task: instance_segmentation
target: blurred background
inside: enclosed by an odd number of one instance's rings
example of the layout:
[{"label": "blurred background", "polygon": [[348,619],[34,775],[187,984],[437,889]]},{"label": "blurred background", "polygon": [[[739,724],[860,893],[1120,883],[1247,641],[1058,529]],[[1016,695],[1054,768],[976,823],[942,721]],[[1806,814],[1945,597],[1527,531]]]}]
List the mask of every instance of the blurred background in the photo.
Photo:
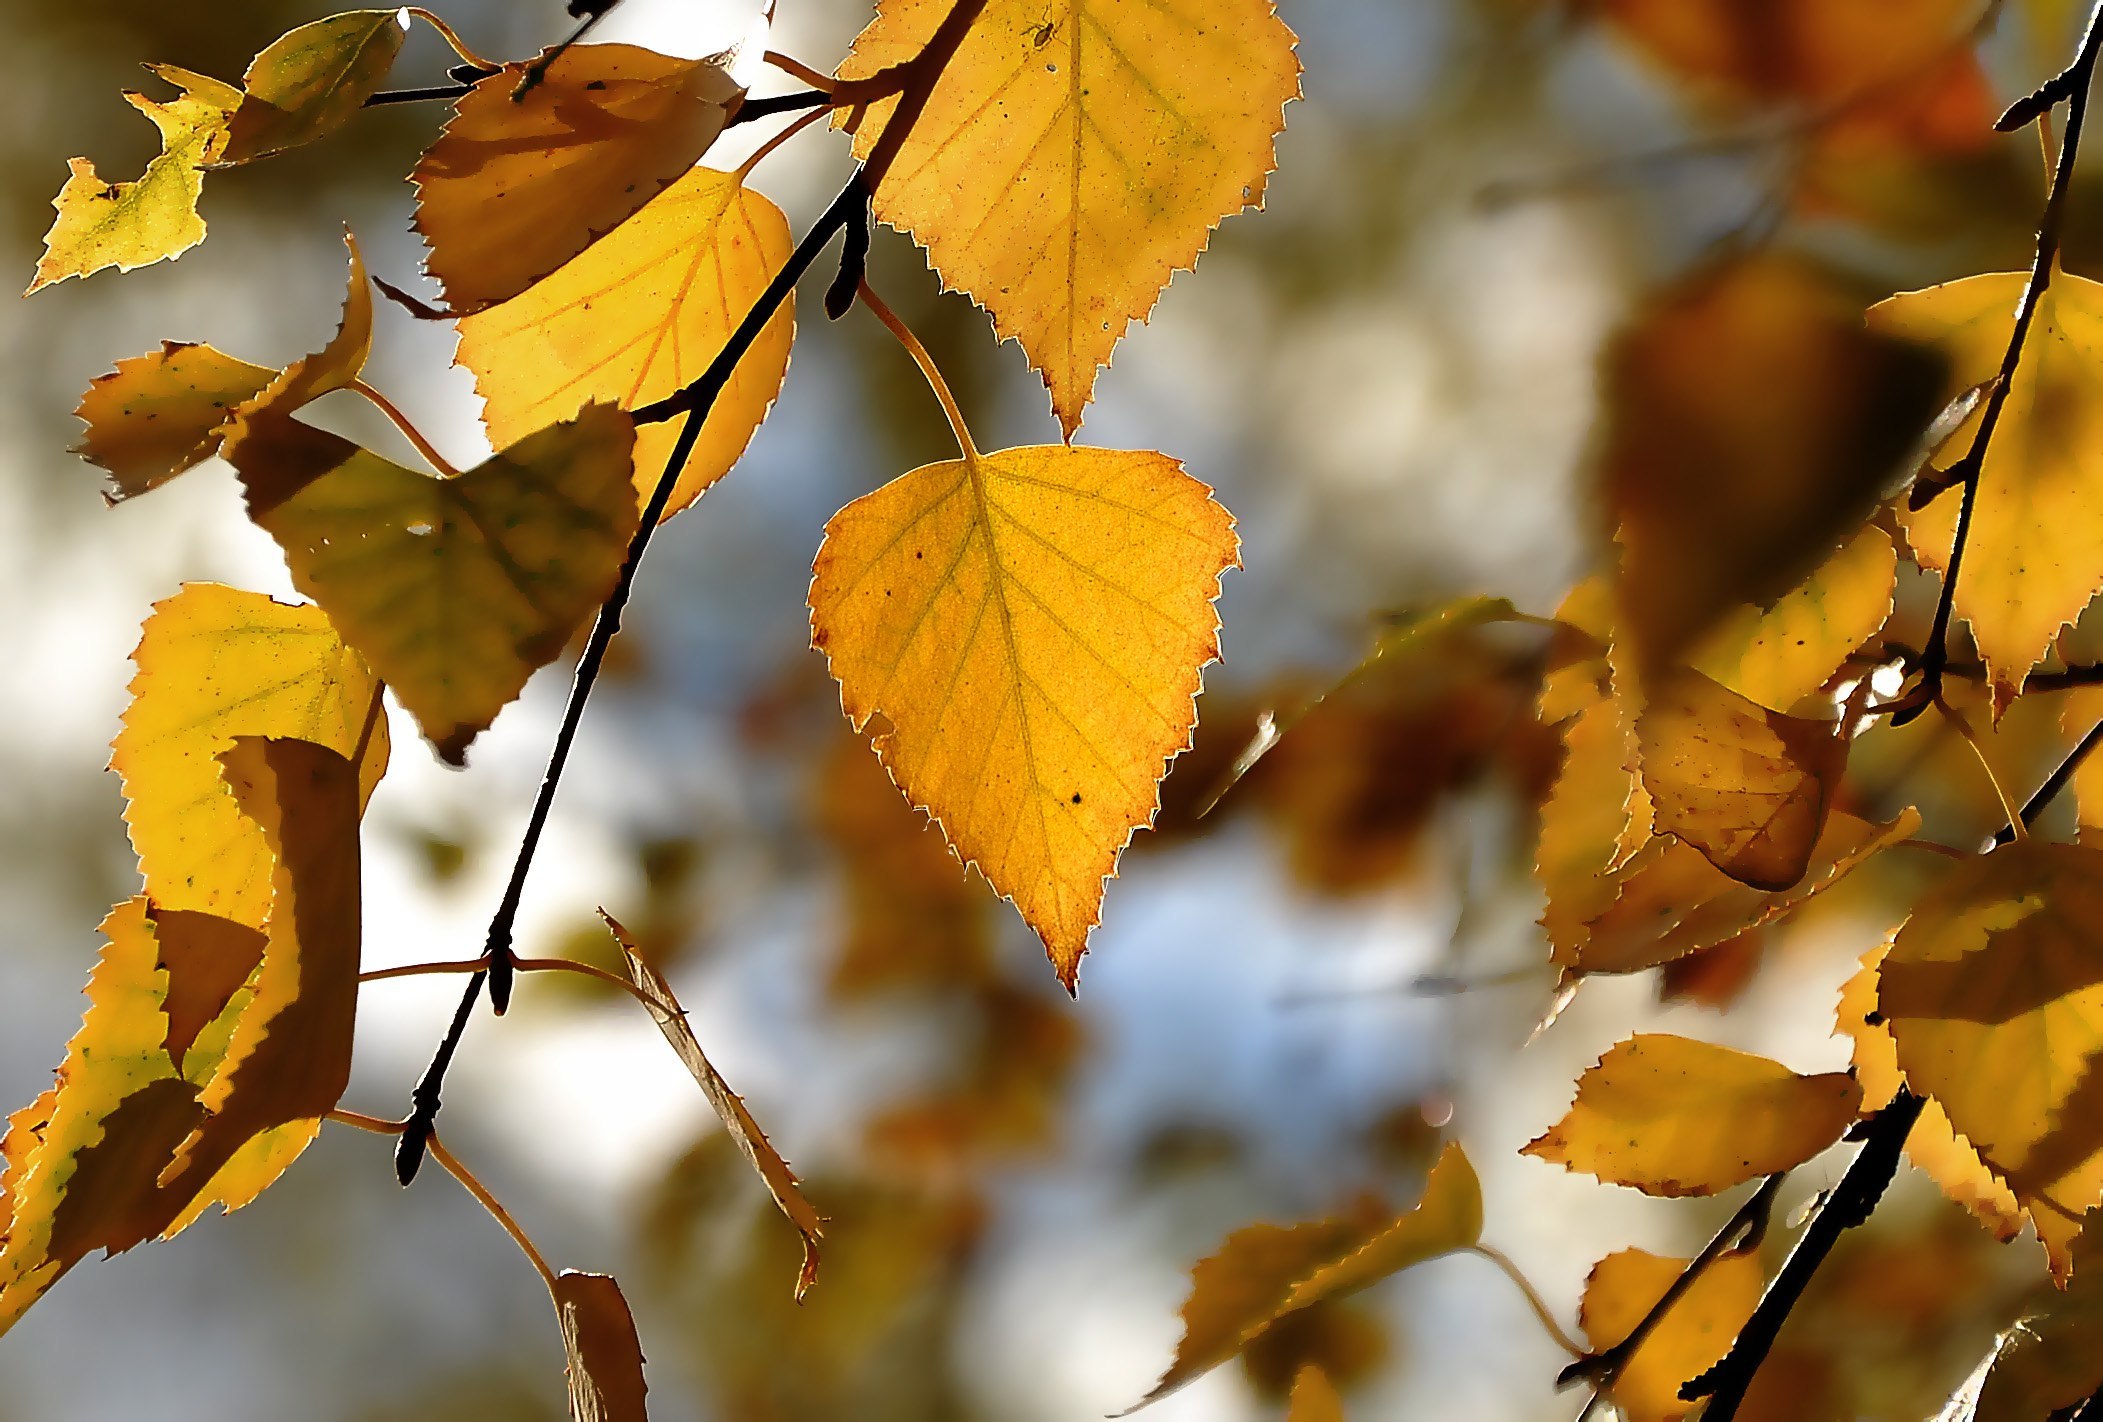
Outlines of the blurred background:
[{"label": "blurred background", "polygon": [[[1597,981],[1535,1042],[1551,983],[1529,872],[1533,817],[1560,753],[1532,712],[1542,635],[1486,635],[1366,678],[1310,716],[1205,820],[1193,815],[1268,708],[1293,708],[1356,664],[1386,616],[1483,591],[1547,614],[1608,547],[1590,454],[1615,419],[1596,377],[1602,346],[1682,280],[1787,250],[1851,300],[2026,262],[2043,184],[2034,136],[1991,137],[1990,116],[2062,63],[2081,16],[2072,0],[1835,4],[1896,25],[1803,70],[1672,47],[1629,1],[1281,0],[1307,72],[1263,212],[1233,219],[1120,350],[1080,439],[1174,453],[1239,516],[1245,568],[1226,581],[1224,663],[1208,672],[1197,747],[1167,781],[1161,832],[1137,836],[1069,1003],[1014,912],[954,866],[842,721],[803,604],[823,521],[844,502],[953,447],[913,366],[867,315],[805,325],[782,400],[739,469],[659,542],[583,735],[526,899],[521,951],[603,956],[598,904],[634,927],[691,1010],[701,1040],[833,1217],[819,1287],[792,1305],[795,1244],[652,1025],[624,1000],[532,977],[509,1019],[475,1021],[451,1080],[445,1133],[559,1265],[617,1273],[636,1312],[659,1418],[1069,1422],[1130,1406],[1169,1362],[1190,1266],[1241,1224],[1319,1219],[1370,1193],[1406,1207],[1442,1139],[1461,1139],[1484,1175],[1489,1230],[1568,1321],[1590,1264],[1622,1246],[1691,1254],[1735,1203],[1650,1201],[1514,1153],[1561,1114],[1577,1073],[1632,1028],[1664,1026],[1825,1071],[1845,1064],[1830,1007],[1855,958],[1889,927],[1905,869],[1850,889],[1767,942],[1735,944],[1672,976]],[[148,607],[193,579],[290,594],[281,560],[217,462],[136,503],[105,509],[69,413],[92,376],[168,337],[283,364],[334,330],[347,221],[380,276],[414,282],[406,172],[444,113],[408,104],[372,112],[334,140],[207,182],[208,243],[176,262],[0,304],[0,1102],[28,1101],[63,1054],[103,911],[137,882],[106,757]],[[561,1349],[542,1290],[504,1235],[440,1173],[397,1190],[384,1141],[336,1130],[245,1213],[70,1276],[0,1346],[0,1422],[560,1419]],[[1462,1255],[1318,1311],[1149,1412],[1160,1422],[1277,1418],[1296,1363],[1322,1360],[1357,1417],[1571,1418],[1582,1399],[1550,1390],[1563,1356],[1489,1264]],[[1811,1296],[1770,1369],[1769,1416],[1923,1417],[1968,1372],[2037,1270],[2033,1244],[2001,1249],[1913,1180]],[[0,99],[0,269],[27,283],[69,155],[131,177],[154,151],[150,127],[118,97],[156,59],[232,79],[270,38],[330,7],[291,0],[209,6],[100,0],[11,6],[12,71]],[[568,681],[552,667],[450,773],[398,718],[395,763],[367,818],[367,966],[473,956],[508,866]],[[872,279],[933,347],[985,447],[1056,439],[1041,385],[901,237],[879,234]],[[450,331],[387,308],[369,375],[459,464],[485,449]],[[455,1000],[455,981],[415,979],[366,989],[349,1109],[396,1117]],[[627,0],[601,35],[702,55],[748,25],[751,0]],[[1928,770],[1951,843],[1993,824],[1976,776],[1926,722],[1869,769]],[[528,55],[568,28],[558,0],[448,0],[442,11],[485,54]],[[803,227],[846,173],[844,142],[815,130],[765,162],[756,181]],[[866,0],[782,0],[773,45],[828,70],[868,15]],[[2026,786],[2066,735],[2050,710],[2010,718],[1996,754]],[[2068,266],[2103,257],[2103,186],[2077,188]],[[314,417],[386,448],[396,436],[342,396]],[[419,28],[396,82],[435,83],[449,57]],[[1845,1156],[1797,1171],[1790,1208],[1836,1178]]]}]

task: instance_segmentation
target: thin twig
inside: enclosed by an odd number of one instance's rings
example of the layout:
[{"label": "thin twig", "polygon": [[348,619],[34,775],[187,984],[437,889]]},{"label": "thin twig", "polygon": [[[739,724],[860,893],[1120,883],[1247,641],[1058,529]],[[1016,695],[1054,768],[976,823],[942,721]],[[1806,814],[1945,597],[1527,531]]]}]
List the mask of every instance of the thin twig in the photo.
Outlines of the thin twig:
[{"label": "thin twig", "polygon": [[1594,1389],[1586,1412],[1612,1389],[1636,1352],[1674,1306],[1713,1263],[1725,1254],[1756,1247],[1764,1236],[1786,1171],[1768,1176],[1759,1187],[1724,1224],[1622,1340],[1601,1352],[1583,1355],[1559,1372],[1554,1384],[1560,1389],[1582,1381]]},{"label": "thin twig", "polygon": [[1588,1352],[1564,1330],[1530,1281],[1510,1258],[1496,1248],[1478,1242],[1468,1247],[1469,1251],[1486,1259],[1498,1267],[1519,1290],[1538,1320],[1558,1346],[1574,1357],[1581,1358]]},{"label": "thin twig", "polygon": [[[579,24],[566,36],[526,66],[510,96],[511,102],[519,103],[541,82],[550,67],[573,46],[583,40],[618,4],[620,0],[607,0],[607,3],[590,6],[584,12]],[[577,8],[572,5],[571,14],[578,14]]]},{"label": "thin twig", "polygon": [[727,128],[779,114],[830,107],[832,100],[827,92],[809,90],[787,94],[744,99],[725,124]]},{"label": "thin twig", "polygon": [[434,1133],[428,1140],[430,1152],[439,1162],[503,1227],[540,1275],[552,1295],[556,1288],[556,1275],[543,1256],[514,1218],[470,1170],[449,1152]]},{"label": "thin twig", "polygon": [[376,107],[425,101],[456,100],[470,92],[473,86],[462,84],[428,86],[374,93],[364,100],[363,107]]},{"label": "thin twig", "polygon": [[[1962,495],[1954,537],[1933,623],[1921,664],[1922,685],[1930,700],[1938,694],[1949,655],[1948,638],[1955,597],[1977,505],[1985,458],[1999,423],[2040,305],[2052,279],[2062,241],[2071,179],[2080,146],[2097,60],[2103,49],[2103,0],[2098,0],[2073,62],[2030,96],[2012,106],[1995,126],[2005,130],[2043,117],[2052,105],[2063,100],[2068,106],[2067,119],[2037,235],[2033,261],[2000,366],[1988,392],[1973,443],[1954,468],[1961,470]],[[1903,725],[1926,710],[1926,699],[1896,714],[1893,725]]]},{"label": "thin twig", "polygon": [[[2024,805],[2020,814],[2021,823],[2026,826],[2034,822],[2044,809],[2069,783],[2082,764],[2103,740],[2103,721],[2099,721],[2068,754]],[[1993,841],[1995,845],[2010,843],[2018,837],[2016,826],[2010,824],[1997,833]]]},{"label": "thin twig", "polygon": [[424,975],[440,975],[481,972],[487,968],[489,960],[486,955],[475,959],[419,963],[385,969],[361,972],[357,980],[360,984]]}]

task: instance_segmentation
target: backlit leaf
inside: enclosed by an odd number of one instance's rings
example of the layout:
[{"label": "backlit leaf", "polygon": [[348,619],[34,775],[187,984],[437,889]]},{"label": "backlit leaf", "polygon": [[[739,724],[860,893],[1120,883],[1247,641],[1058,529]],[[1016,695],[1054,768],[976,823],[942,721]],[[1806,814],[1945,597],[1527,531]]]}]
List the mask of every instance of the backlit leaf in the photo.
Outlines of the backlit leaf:
[{"label": "backlit leaf", "polygon": [[[874,213],[919,240],[945,282],[987,308],[1001,337],[1015,337],[1045,381],[1068,439],[1079,426],[1096,378],[1130,321],[1145,318],[1175,271],[1192,267],[1219,221],[1261,201],[1285,105],[1300,94],[1294,35],[1277,18],[1271,0],[1218,0],[1190,9],[1110,0],[992,0],[971,26],[889,164],[877,176]],[[838,73],[846,82],[917,57],[951,8],[947,0],[884,0]],[[850,115],[858,158],[876,154],[898,101],[894,96]]]},{"label": "backlit leaf", "polygon": [[227,787],[218,758],[243,736],[290,738],[324,745],[346,757],[359,755],[361,798],[368,798],[389,763],[389,741],[378,681],[357,653],[346,647],[319,608],[281,604],[267,596],[206,583],[189,585],[154,607],[134,656],[138,670],[110,762],[123,781],[127,820],[147,892],[160,910],[193,910],[261,929],[270,909],[273,858],[264,833],[241,810]]},{"label": "backlit leaf", "polygon": [[773,1146],[749,1109],[707,1059],[668,983],[642,956],[630,935],[616,920],[601,912],[619,947],[629,979],[648,1000],[646,1009],[700,1086],[728,1132],[767,1188],[779,1208],[803,1238],[804,1259],[794,1288],[799,1300],[815,1281],[824,1222],[804,1195],[796,1174]]},{"label": "backlit leaf", "polygon": [[553,1295],[564,1341],[572,1422],[647,1422],[646,1385],[643,1371],[644,1359],[630,1310],[614,1278],[564,1269],[554,1280]]},{"label": "backlit leaf", "polygon": [[1416,1264],[1476,1244],[1484,1223],[1477,1174],[1459,1145],[1448,1144],[1431,1171],[1421,1200],[1413,1210],[1391,1219],[1369,1202],[1350,1216],[1290,1227],[1254,1225],[1228,1235],[1219,1252],[1194,1266],[1191,1292],[1180,1311],[1186,1327],[1172,1366],[1134,1411],[1162,1398],[1235,1355],[1286,1316],[1324,1300],[1338,1298]]},{"label": "backlit leaf", "polygon": [[524,65],[513,63],[477,83],[411,175],[419,190],[415,225],[430,247],[425,270],[439,282],[452,315],[468,315],[516,296],[613,230],[692,168],[716,137],[743,90],[710,61],[679,60],[626,44],[574,45],[549,65],[541,82],[514,102]]},{"label": "backlit leaf", "polygon": [[[1940,1187],[1946,1196],[1969,1212],[1998,1239],[2005,1243],[2020,1233],[2026,1214],[2008,1187],[1987,1169],[1973,1148],[1956,1135],[1941,1104],[1929,1098],[1905,1142],[1906,1155]],[[1888,940],[1865,955],[1860,970],[1843,986],[1836,1012],[1838,1030],[1853,1043],[1852,1060],[1865,1102],[1876,1107],[1892,1100],[1904,1082],[1889,1025],[1876,1007],[1878,970],[1890,946]]]},{"label": "backlit leaf", "polygon": [[70,175],[53,204],[58,216],[44,238],[45,251],[26,294],[71,277],[88,275],[113,266],[124,272],[175,257],[203,240],[207,228],[196,210],[204,179],[201,169],[223,141],[226,122],[241,100],[241,90],[171,65],[149,65],[149,70],[182,92],[174,99],[160,102],[130,91],[124,97],[159,128],[163,152],[149,162],[140,179],[114,183],[104,182],[89,159],[70,159]]},{"label": "backlit leaf", "polygon": [[1768,709],[1787,712],[1828,682],[1852,654],[1881,630],[1892,614],[1898,555],[1888,534],[1873,525],[1864,528],[1797,587],[1766,609],[1747,605],[1723,616],[1691,650],[1687,664],[1745,698]]},{"label": "backlit leaf", "polygon": [[[649,202],[639,213],[522,294],[489,311],[460,320],[458,361],[475,373],[491,441],[500,447],[575,414],[590,401],[607,401],[629,410],[665,397],[700,377],[777,272],[787,265],[793,245],[787,220],[771,200],[747,188],[739,175],[697,167]],[[734,465],[780,391],[794,336],[793,296],[767,323],[714,404],[666,509],[667,517],[682,510]],[[645,497],[666,467],[681,421],[638,428],[635,453],[637,491]]]},{"label": "backlit leaf", "polygon": [[[1990,675],[1996,716],[2005,711],[2058,632],[2076,619],[2103,582],[2103,569],[2093,555],[2103,495],[2103,333],[2103,284],[2059,272],[2043,296],[1984,461],[1954,610],[1968,622]],[[1894,297],[1870,309],[1873,329],[1933,345],[1949,357],[1949,396],[1994,376],[1999,370],[2026,275],[2006,273],[1973,277]],[[1953,487],[1916,512],[1901,514],[1906,537],[1919,561],[1937,572],[1947,568],[1963,493]],[[1951,459],[1970,449],[1981,414],[1977,410],[1943,447]]]},{"label": "backlit leaf", "polygon": [[1287,1422],[1346,1422],[1341,1397],[1327,1375],[1319,1366],[1309,1365],[1300,1369],[1294,1379]]},{"label": "backlit leaf", "polygon": [[95,379],[75,412],[88,428],[76,452],[106,470],[112,478],[108,495],[113,501],[134,497],[161,485],[218,452],[222,430],[236,409],[259,394],[279,372],[236,359],[206,345],[164,341],[161,350],[118,362],[113,372]]},{"label": "backlit leaf", "polygon": [[1957,863],[1944,871],[1899,931],[1879,970],[1876,1007],[1887,1021],[1908,1086],[1942,1104],[1951,1124],[2030,1214],[2046,1247],[2055,1276],[2064,1280],[2073,1265],[2068,1245],[2103,1192],[2103,1111],[2098,1105],[2097,1052],[2103,1049],[2103,850],[2030,839]]},{"label": "backlit leaf", "polygon": [[1680,668],[1651,679],[1645,686],[1646,704],[1636,723],[1643,780],[1650,793],[1655,831],[1678,835],[1730,877],[1756,888],[1781,891],[1798,883],[1808,867],[1834,791],[1846,766],[1847,744],[1832,721],[1807,720],[1764,709],[1700,673]]},{"label": "backlit leaf", "polygon": [[[1699,1404],[1678,1399],[1679,1387],[1721,1360],[1758,1303],[1764,1282],[1757,1252],[1731,1252],[1718,1257],[1706,1268],[1635,1351],[1609,1394],[1629,1422],[1674,1422],[1689,1415]],[[1639,1249],[1626,1249],[1602,1259],[1588,1276],[1580,1311],[1580,1324],[1596,1352],[1619,1344],[1664,1295],[1690,1261],[1654,1255]]]},{"label": "backlit leaf", "polygon": [[227,141],[213,157],[220,166],[243,163],[317,140],[345,124],[382,85],[407,34],[407,15],[399,10],[365,10],[343,13],[296,28],[265,48],[251,63],[244,76],[245,93],[227,124]]},{"label": "backlit leaf", "polygon": [[940,822],[953,849],[1021,910],[1071,990],[1104,888],[1133,829],[1152,820],[1166,763],[1189,744],[1202,668],[1217,655],[1219,575],[1238,561],[1231,518],[1177,462],[1159,454],[1050,446],[1015,449],[923,466],[844,508],[829,522],[810,586],[813,644],[827,654],[848,717],[858,731],[880,714],[888,725],[873,744],[908,799]]},{"label": "backlit leaf", "polygon": [[1522,1152],[1658,1196],[1710,1195],[1753,1178],[1792,1169],[1832,1144],[1856,1118],[1863,1091],[1845,1072],[1803,1077],[1765,1058],[1688,1038],[1658,1034],[1634,1036],[1613,1048],[1579,1080],[1574,1106],[1555,1127],[1526,1146]]},{"label": "backlit leaf", "polygon": [[412,471],[298,421],[272,417],[243,422],[227,442],[226,455],[244,477],[252,517],[284,547],[295,586],[315,601],[393,690],[443,758],[458,765],[471,742],[518,693],[532,672],[558,656],[574,631],[611,592],[638,516],[630,478],[632,426],[624,413],[594,404],[575,419],[536,433],[457,478],[443,479]]},{"label": "backlit leaf", "polygon": [[2077,1413],[2080,1406],[2103,1385],[2103,1259],[2097,1259],[2095,1244],[2086,1237],[2074,1245],[2077,1268],[2064,1291],[2040,1286],[2024,1301],[2013,1327],[1996,1342],[1995,1353],[1967,1422],[2027,1422],[2031,1419]]}]

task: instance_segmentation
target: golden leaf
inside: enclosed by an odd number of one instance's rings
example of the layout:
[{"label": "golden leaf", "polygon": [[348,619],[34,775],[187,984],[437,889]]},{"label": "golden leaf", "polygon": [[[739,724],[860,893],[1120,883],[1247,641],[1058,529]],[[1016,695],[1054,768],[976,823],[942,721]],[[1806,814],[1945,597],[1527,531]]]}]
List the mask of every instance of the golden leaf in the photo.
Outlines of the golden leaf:
[{"label": "golden leaf", "polygon": [[[2058,272],[2042,298],[1981,469],[1976,503],[1953,607],[1969,624],[1989,672],[1996,718],[2005,711],[2058,633],[2077,618],[2103,582],[2092,553],[2097,537],[2095,513],[2103,496],[2103,398],[2103,284]],[[1997,374],[2027,276],[2006,273],[1977,276],[1891,298],[1870,309],[1869,324],[1878,331],[1930,344],[1949,356],[1951,397]],[[1946,572],[1963,493],[1952,487],[1919,511],[1901,514],[1905,537],[1924,567]],[[1970,450],[1983,412],[1983,403],[1942,448],[1956,459]]]},{"label": "golden leaf", "polygon": [[1765,610],[1748,604],[1722,616],[1690,652],[1688,665],[1759,706],[1785,713],[1825,685],[1856,650],[1882,630],[1892,614],[1898,555],[1888,534],[1873,525],[1863,528],[1803,582]]},{"label": "golden leaf", "polygon": [[458,765],[468,745],[520,691],[530,674],[559,655],[572,633],[613,590],[638,515],[630,481],[632,426],[624,413],[595,404],[574,419],[538,432],[457,478],[443,479],[412,471],[298,421],[275,417],[244,420],[227,440],[226,455],[244,477],[252,517],[284,547],[295,586],[319,603],[350,645],[359,649],[413,715],[442,758]]},{"label": "golden leaf", "polygon": [[2063,1281],[2072,1269],[2070,1242],[2103,1192],[2103,1077],[2095,1070],[2103,1040],[2103,850],[2030,839],[1951,865],[1917,904],[1878,970],[1877,1008],[1888,1025],[1908,1086],[1943,1106],[1951,1126],[2010,1189],[2037,1226],[2055,1276]]},{"label": "golden leaf", "polygon": [[[1068,440],[1079,426],[1095,380],[1130,320],[1144,320],[1174,272],[1192,267],[1219,221],[1261,201],[1285,104],[1300,94],[1294,35],[1277,18],[1271,0],[1215,0],[1188,11],[1112,0],[991,0],[966,34],[888,166],[877,175],[873,212],[920,241],[947,286],[965,292],[991,313],[999,336],[1017,339],[1044,380]],[[849,83],[918,56],[951,7],[948,0],[884,0],[838,73]],[[866,160],[877,150],[899,100],[892,96],[851,115],[856,155]]]},{"label": "golden leaf", "polygon": [[[1907,1156],[1939,1186],[1945,1195],[1972,1215],[2004,1244],[2020,1232],[2026,1215],[2008,1186],[1988,1171],[1975,1150],[1955,1133],[1940,1103],[1927,1099],[1904,1145]],[[1877,1107],[1894,1099],[1904,1082],[1889,1025],[1876,1007],[1878,970],[1890,946],[1888,941],[1865,953],[1860,970],[1843,986],[1836,1011],[1837,1029],[1853,1043],[1852,1060],[1865,1102]]]},{"label": "golden leaf", "polygon": [[1173,1363],[1153,1390],[1128,1412],[1150,1405],[1233,1356],[1287,1316],[1324,1300],[1336,1299],[1424,1261],[1474,1245],[1480,1237],[1484,1217],[1479,1180],[1459,1145],[1447,1144],[1430,1173],[1421,1200],[1413,1210],[1393,1219],[1369,1202],[1350,1216],[1290,1227],[1254,1225],[1228,1235],[1219,1252],[1193,1267],[1191,1291],[1180,1312],[1186,1326]]},{"label": "golden leaf", "polygon": [[237,408],[255,397],[279,372],[230,357],[208,345],[164,342],[161,350],[118,362],[113,372],[96,378],[74,412],[88,427],[75,452],[106,470],[112,478],[108,498],[114,502],[148,492],[217,453],[222,429]]},{"label": "golden leaf", "polygon": [[873,744],[908,799],[940,822],[952,848],[1022,911],[1070,991],[1117,858],[1134,828],[1151,821],[1167,761],[1188,747],[1201,671],[1217,654],[1219,575],[1238,561],[1231,518],[1177,462],[1160,454],[1049,446],[1014,449],[923,466],[849,505],[829,521],[810,590],[814,646],[826,652],[848,717],[858,731],[880,714],[889,724]]},{"label": "golden leaf", "polygon": [[647,1422],[644,1359],[632,1315],[616,1281],[609,1276],[564,1270],[555,1279],[551,1289],[564,1339],[572,1422]]},{"label": "golden leaf", "polygon": [[203,240],[207,229],[196,211],[203,184],[202,168],[224,136],[226,122],[241,100],[241,90],[172,65],[148,65],[149,70],[181,91],[179,98],[159,102],[129,91],[124,98],[153,122],[161,134],[162,153],[150,161],[140,179],[108,184],[85,157],[70,160],[70,176],[53,203],[58,216],[44,238],[45,252],[25,296],[56,282],[113,267],[128,271],[177,256]]},{"label": "golden leaf", "polygon": [[440,282],[452,315],[468,315],[512,298],[552,273],[635,213],[694,166],[719,133],[742,90],[714,62],[673,59],[632,45],[574,45],[549,65],[541,82],[514,102],[524,65],[513,63],[477,83],[411,174],[418,190],[415,226],[429,244],[426,272]]},{"label": "golden leaf", "polygon": [[359,759],[361,800],[369,798],[389,762],[389,738],[377,680],[358,655],[345,646],[319,608],[281,604],[267,596],[211,584],[191,584],[154,607],[133,657],[138,669],[110,762],[123,782],[127,820],[147,892],[159,911],[195,910],[261,929],[270,909],[273,856],[263,833],[238,805],[225,783],[218,759],[241,736],[262,736],[306,740]]},{"label": "golden leaf", "polygon": [[1617,1045],[1581,1077],[1571,1111],[1521,1152],[1657,1196],[1710,1195],[1756,1177],[1792,1169],[1831,1145],[1857,1117],[1863,1090],[1844,1072],[1805,1077],[1765,1058],[1688,1038],[1642,1033]]},{"label": "golden leaf", "polygon": [[[1715,1259],[1688,1288],[1633,1354],[1609,1394],[1629,1422],[1676,1422],[1700,1405],[1678,1399],[1679,1387],[1720,1361],[1757,1306],[1764,1282],[1758,1256],[1752,1252],[1729,1252]],[[1596,1351],[1621,1343],[1671,1286],[1691,1261],[1654,1255],[1639,1249],[1626,1249],[1602,1259],[1589,1274],[1580,1309],[1580,1323]]]},{"label": "golden leaf", "polygon": [[643,957],[625,928],[602,910],[601,915],[619,946],[629,981],[648,999],[645,1006],[682,1062],[687,1066],[730,1135],[784,1214],[803,1238],[804,1257],[794,1290],[799,1300],[815,1281],[824,1221],[804,1195],[798,1179],[739,1096],[708,1061],[668,983]]},{"label": "golden leaf", "polygon": [[225,145],[212,156],[216,164],[226,166],[244,163],[314,141],[347,123],[381,85],[399,53],[407,32],[407,16],[401,10],[365,10],[344,13],[303,25],[282,36],[257,55],[244,74],[244,94],[227,123]]},{"label": "golden leaf", "polygon": [[1802,719],[1762,708],[1698,672],[1679,668],[1654,677],[1646,686],[1646,704],[1636,723],[1643,782],[1650,792],[1655,831],[1677,835],[1733,879],[1756,888],[1778,891],[1794,887],[1808,869],[1835,788],[1844,772],[1848,746],[1833,722]]},{"label": "golden leaf", "polygon": [[1323,1369],[1310,1363],[1298,1371],[1294,1378],[1287,1422],[1346,1422],[1341,1397]]},{"label": "golden leaf", "polygon": [[[459,321],[458,362],[475,373],[491,440],[499,447],[576,413],[590,401],[608,401],[630,410],[670,395],[700,376],[792,253],[788,221],[771,200],[746,188],[741,175],[696,167],[619,227],[521,295],[491,310]],[[733,466],[777,397],[786,373],[794,333],[793,296],[767,322],[711,409],[693,452],[679,476],[664,517],[680,512]],[[637,488],[644,499],[665,470],[681,421],[638,428],[635,451]]]}]

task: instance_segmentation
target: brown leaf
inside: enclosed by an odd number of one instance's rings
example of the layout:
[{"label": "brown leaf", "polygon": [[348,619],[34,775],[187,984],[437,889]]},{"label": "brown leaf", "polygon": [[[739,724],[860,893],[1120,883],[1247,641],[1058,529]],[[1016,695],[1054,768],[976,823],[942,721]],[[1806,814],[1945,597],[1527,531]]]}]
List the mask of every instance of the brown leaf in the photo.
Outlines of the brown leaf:
[{"label": "brown leaf", "polygon": [[566,1270],[558,1274],[551,1288],[564,1339],[572,1422],[647,1422],[645,1361],[630,1310],[615,1280],[610,1276]]}]

